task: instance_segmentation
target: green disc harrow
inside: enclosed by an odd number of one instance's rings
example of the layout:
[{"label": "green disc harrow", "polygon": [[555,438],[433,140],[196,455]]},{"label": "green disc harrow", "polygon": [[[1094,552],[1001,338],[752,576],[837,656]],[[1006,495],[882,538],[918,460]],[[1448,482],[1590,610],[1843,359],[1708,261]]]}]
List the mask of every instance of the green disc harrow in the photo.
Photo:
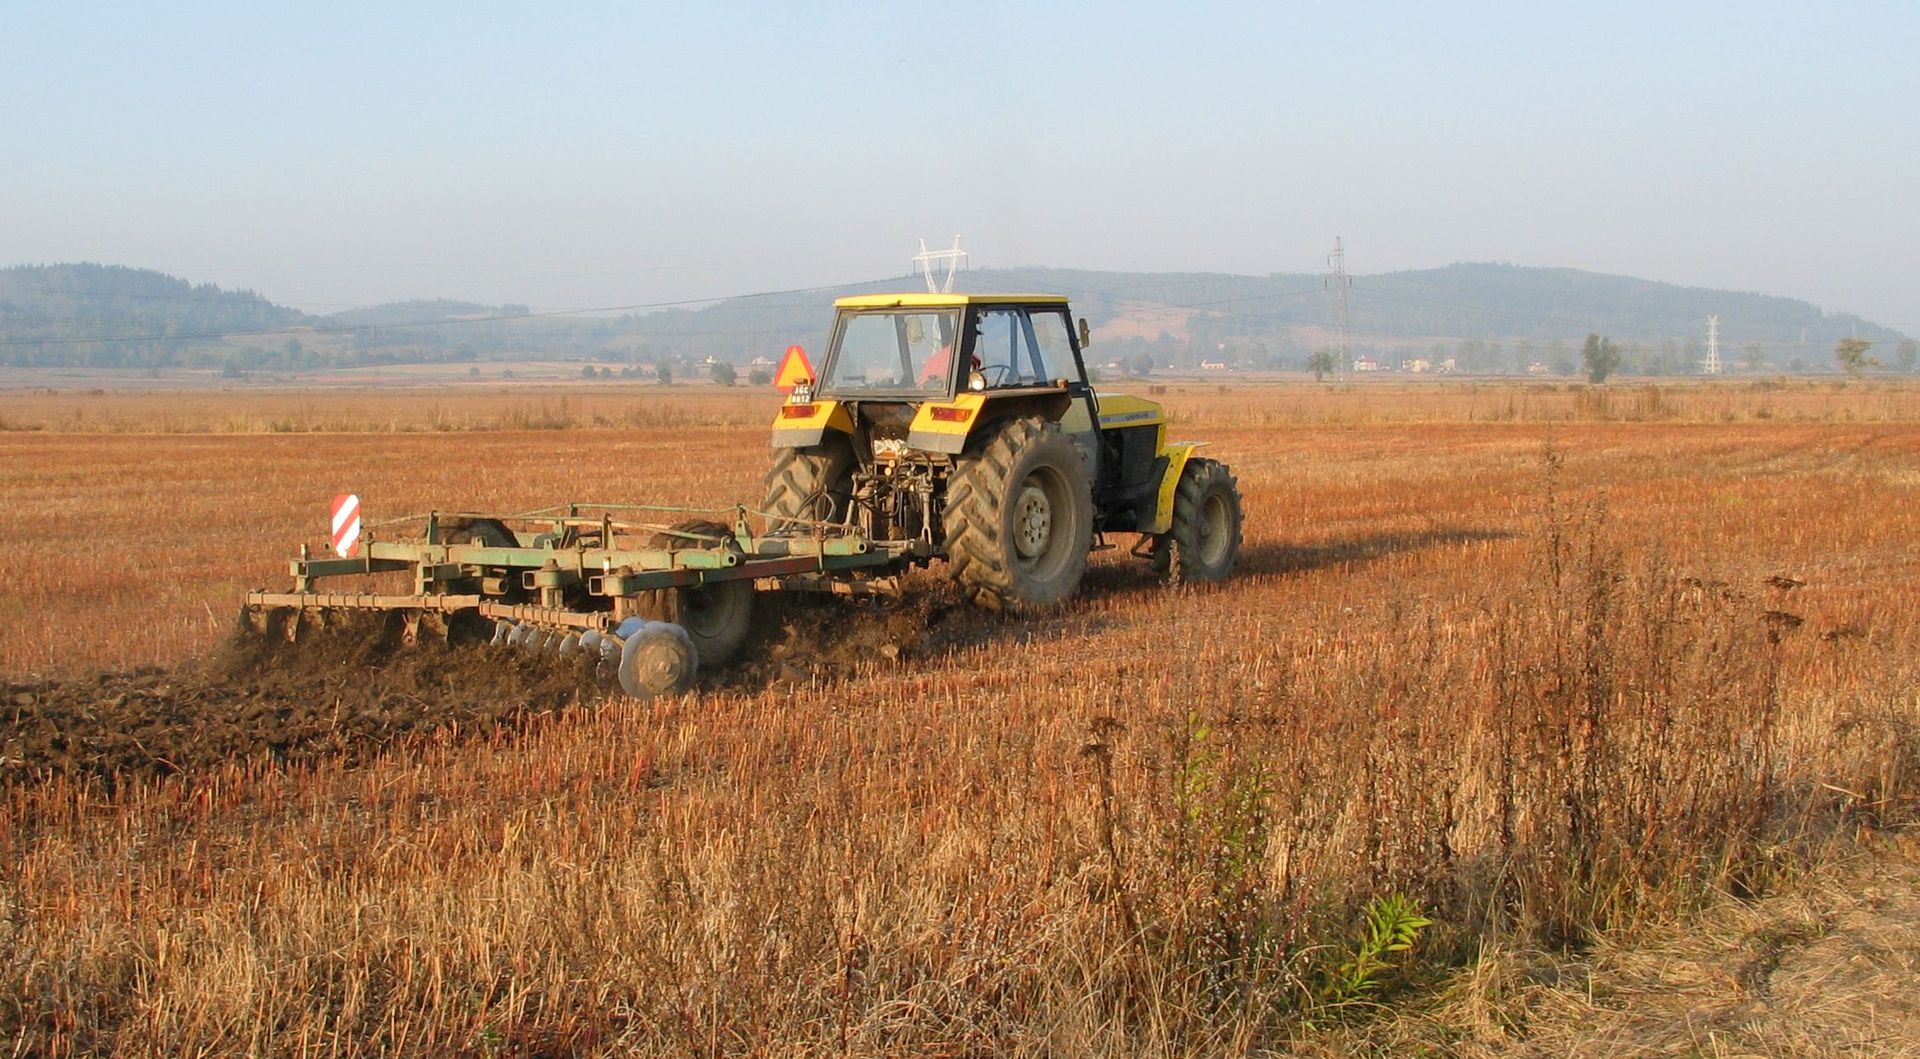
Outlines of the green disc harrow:
[{"label": "green disc harrow", "polygon": [[[351,613],[390,612],[401,615],[404,639],[450,635],[457,626],[475,627],[497,644],[560,653],[590,652],[636,698],[685,690],[701,664],[721,664],[738,649],[751,630],[756,591],[805,589],[850,593],[891,592],[899,567],[930,550],[928,541],[874,541],[850,526],[783,520],[778,532],[756,532],[745,506],[717,512],[641,505],[572,504],[513,515],[438,512],[367,525],[344,557],[314,557],[305,545],[289,565],[294,584],[288,592],[257,590],[246,595],[248,621],[257,633],[296,639],[305,631]],[[360,591],[321,590],[319,582],[360,576]]]}]

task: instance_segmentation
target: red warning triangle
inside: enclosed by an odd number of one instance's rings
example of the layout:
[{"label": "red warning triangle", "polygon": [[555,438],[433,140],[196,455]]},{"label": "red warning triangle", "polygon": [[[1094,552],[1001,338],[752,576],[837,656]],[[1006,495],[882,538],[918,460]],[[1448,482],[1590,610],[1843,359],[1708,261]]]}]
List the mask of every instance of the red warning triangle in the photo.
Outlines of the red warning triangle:
[{"label": "red warning triangle", "polygon": [[784,392],[791,392],[796,385],[803,382],[811,382],[814,378],[813,370],[803,348],[797,344],[787,348],[776,374],[774,382],[775,387]]}]

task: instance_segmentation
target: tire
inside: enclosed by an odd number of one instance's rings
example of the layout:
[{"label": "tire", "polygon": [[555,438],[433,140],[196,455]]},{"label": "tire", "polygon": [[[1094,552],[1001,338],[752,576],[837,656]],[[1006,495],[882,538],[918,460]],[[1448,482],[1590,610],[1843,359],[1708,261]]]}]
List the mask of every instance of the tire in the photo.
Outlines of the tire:
[{"label": "tire", "polygon": [[945,550],[952,576],[965,596],[984,608],[999,610],[1037,610],[1059,604],[1075,595],[1086,570],[1093,526],[1091,487],[1081,451],[1057,424],[1036,416],[1007,420],[982,432],[958,461],[948,481],[943,518]]},{"label": "tire", "polygon": [[474,544],[489,547],[518,547],[518,541],[512,532],[499,520],[487,518],[456,518],[443,519],[440,523],[440,539],[451,543]]},{"label": "tire", "polygon": [[808,531],[813,522],[836,523],[845,520],[850,505],[855,461],[851,445],[845,438],[836,435],[820,445],[799,449],[783,449],[777,454],[765,480],[765,500],[762,508],[770,517],[770,533]]},{"label": "tire", "polygon": [[[670,622],[685,629],[703,665],[719,666],[731,660],[751,633],[756,592],[750,579],[736,579],[689,587],[652,590],[636,594],[635,613],[650,620]],[[722,538],[732,545],[732,530],[711,521],[695,520],[675,524],[670,530]],[[687,539],[668,533],[655,534],[649,541],[649,547],[662,548],[687,545]]]},{"label": "tire", "polygon": [[1225,465],[1211,459],[1195,458],[1186,462],[1177,485],[1170,530],[1155,539],[1154,569],[1168,585],[1223,580],[1232,570],[1242,541],[1243,515],[1237,482]]},{"label": "tire", "polygon": [[[440,538],[443,542],[499,548],[504,547],[518,547],[520,542],[501,520],[481,517],[455,517],[440,520]],[[517,602],[526,598],[526,592],[519,584],[517,577],[509,577],[499,599],[508,602]]]}]

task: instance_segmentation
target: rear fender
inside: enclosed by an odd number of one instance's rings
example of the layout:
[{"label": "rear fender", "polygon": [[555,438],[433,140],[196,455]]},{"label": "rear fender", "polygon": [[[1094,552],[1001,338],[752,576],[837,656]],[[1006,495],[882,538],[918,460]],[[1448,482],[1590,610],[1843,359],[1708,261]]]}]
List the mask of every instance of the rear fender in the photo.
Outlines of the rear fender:
[{"label": "rear fender", "polygon": [[849,435],[854,431],[852,417],[838,401],[817,401],[810,404],[783,404],[773,423],[772,436],[772,447],[777,449],[800,448],[818,445],[825,440],[830,430]]},{"label": "rear fender", "polygon": [[[923,451],[956,455],[964,451],[968,442],[979,435],[982,427],[1004,419],[1035,415],[1056,423],[1066,415],[1073,399],[1063,388],[1047,387],[1000,393],[994,391],[961,393],[953,401],[925,404],[914,419],[908,441],[909,446]],[[943,409],[955,409],[955,418],[944,422],[937,418]],[[968,412],[963,419],[957,414],[961,411]]]},{"label": "rear fender", "polygon": [[964,392],[947,402],[928,402],[920,406],[910,423],[907,444],[915,450],[953,455],[963,451],[968,438],[981,419],[981,414],[988,402],[984,394]]}]

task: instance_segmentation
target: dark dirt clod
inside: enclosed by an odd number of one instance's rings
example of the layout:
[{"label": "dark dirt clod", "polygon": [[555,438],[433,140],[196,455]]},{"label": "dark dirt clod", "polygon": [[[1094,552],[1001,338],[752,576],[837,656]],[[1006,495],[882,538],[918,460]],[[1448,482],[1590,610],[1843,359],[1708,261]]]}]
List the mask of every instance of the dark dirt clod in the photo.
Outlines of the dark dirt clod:
[{"label": "dark dirt clod", "polygon": [[[211,655],[169,668],[151,667],[82,677],[0,683],[0,782],[20,782],[59,773],[100,777],[112,784],[125,777],[202,771],[226,762],[259,759],[296,762],[326,757],[361,758],[403,737],[453,726],[476,733],[614,693],[609,673],[596,673],[593,661],[487,646],[482,629],[460,629],[453,638],[402,645],[397,617],[367,614],[302,632],[296,643],[239,629]],[[761,596],[760,629],[734,665],[701,675],[702,685],[741,691],[856,677],[864,671],[907,663],[970,636],[967,621],[953,621],[934,634],[958,604],[937,588],[898,601],[855,603],[840,599]]]},{"label": "dark dirt clod", "polygon": [[757,633],[734,665],[705,677],[719,686],[742,689],[855,677],[863,671],[906,663],[934,654],[941,645],[935,630],[958,604],[949,594],[937,590],[917,592],[899,600],[856,601],[803,595],[762,597]]},{"label": "dark dirt clod", "polygon": [[555,711],[598,692],[591,663],[467,644],[425,643],[403,648],[388,624],[374,617],[326,629],[292,644],[237,632],[211,656],[168,669],[152,667],[67,680],[48,680],[0,685],[0,780],[20,780],[59,772],[107,777],[197,771],[219,763],[264,756],[287,761],[367,753],[405,735],[454,724],[484,728],[515,717]]}]

